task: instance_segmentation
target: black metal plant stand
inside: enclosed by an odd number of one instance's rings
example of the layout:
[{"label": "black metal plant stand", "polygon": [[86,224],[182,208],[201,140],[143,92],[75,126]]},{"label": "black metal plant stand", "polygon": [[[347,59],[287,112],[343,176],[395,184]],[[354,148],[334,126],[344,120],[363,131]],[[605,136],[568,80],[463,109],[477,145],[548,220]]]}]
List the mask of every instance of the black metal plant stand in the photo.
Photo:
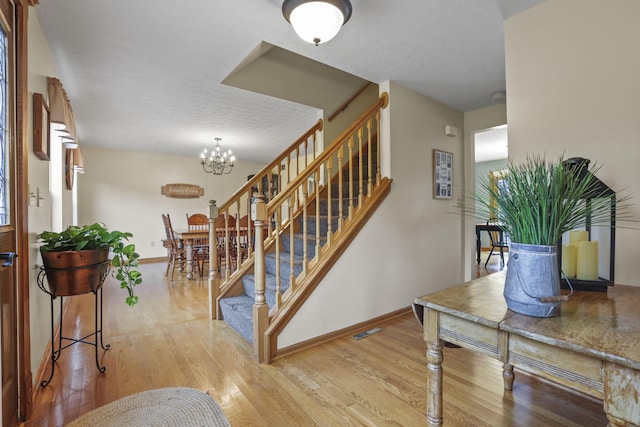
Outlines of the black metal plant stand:
[{"label": "black metal plant stand", "polygon": [[[102,285],[108,274],[110,267],[110,261],[108,260],[96,267],[100,269],[100,283],[98,288],[94,293],[94,330],[93,332],[81,338],[72,338],[63,336],[63,296],[59,296],[60,300],[60,307],[59,322],[60,328],[56,350],[56,344],[54,326],[54,300],[58,297],[49,291],[45,285],[46,273],[44,267],[40,267],[40,271],[37,277],[37,283],[39,288],[50,296],[51,336],[51,372],[49,378],[40,383],[41,387],[46,387],[51,381],[53,377],[55,368],[55,363],[59,358],[62,350],[78,343],[88,344],[95,347],[95,358],[96,366],[100,373],[106,372],[106,367],[100,365],[98,357],[98,344],[105,351],[110,349],[110,344],[104,344],[102,339],[103,303],[103,294]],[[87,339],[91,337],[94,337],[93,343]],[[63,341],[69,342],[63,346]]]}]

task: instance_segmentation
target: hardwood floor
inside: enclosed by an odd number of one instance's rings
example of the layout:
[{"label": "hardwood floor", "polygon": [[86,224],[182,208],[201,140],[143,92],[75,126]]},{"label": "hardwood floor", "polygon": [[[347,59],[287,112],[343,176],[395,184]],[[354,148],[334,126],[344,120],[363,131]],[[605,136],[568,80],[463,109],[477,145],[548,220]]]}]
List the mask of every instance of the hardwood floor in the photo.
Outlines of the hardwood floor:
[{"label": "hardwood floor", "polygon": [[[61,426],[90,410],[136,392],[170,386],[186,386],[209,392],[219,404],[233,426],[426,426],[426,358],[421,329],[411,313],[380,325],[383,331],[361,340],[348,336],[275,361],[271,366],[254,363],[251,346],[222,322],[208,320],[206,280],[165,280],[163,264],[143,264],[144,283],[138,288],[140,303],[132,309],[124,304],[124,293],[113,283],[105,283],[104,337],[112,348],[99,357],[108,370],[100,375],[95,366],[93,347],[76,344],[61,353],[51,385],[39,389],[32,418],[23,426]],[[444,416],[446,426],[606,426],[601,403],[573,394],[524,374],[517,374],[513,392],[504,392],[500,364],[496,361],[460,348],[444,348]],[[65,335],[80,336],[90,332],[93,321],[93,296],[72,297],[65,319]]]}]

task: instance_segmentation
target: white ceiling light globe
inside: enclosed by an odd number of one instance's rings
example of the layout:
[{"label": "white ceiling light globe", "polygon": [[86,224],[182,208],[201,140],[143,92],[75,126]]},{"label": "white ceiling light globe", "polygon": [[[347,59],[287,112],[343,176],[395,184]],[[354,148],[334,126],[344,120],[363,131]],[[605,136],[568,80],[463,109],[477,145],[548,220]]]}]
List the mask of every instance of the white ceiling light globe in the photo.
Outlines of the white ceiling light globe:
[{"label": "white ceiling light globe", "polygon": [[331,40],[339,31],[344,22],[344,17],[339,9],[335,6],[331,4],[319,1],[311,1],[313,2],[304,3],[295,8],[291,13],[290,20],[291,24],[298,35],[303,40],[317,45]]}]

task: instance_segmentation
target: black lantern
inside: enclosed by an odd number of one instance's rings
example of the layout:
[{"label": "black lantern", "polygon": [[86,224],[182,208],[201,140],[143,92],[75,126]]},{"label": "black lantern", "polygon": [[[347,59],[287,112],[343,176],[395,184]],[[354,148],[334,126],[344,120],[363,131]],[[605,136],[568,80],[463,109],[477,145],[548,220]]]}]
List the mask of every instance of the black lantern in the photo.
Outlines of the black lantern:
[{"label": "black lantern", "polygon": [[[578,170],[578,175],[581,180],[590,174],[595,181],[594,197],[583,201],[588,207],[595,203],[606,203],[609,207],[609,213],[605,212],[605,216],[610,218],[608,224],[592,224],[591,210],[587,209],[584,228],[580,230],[573,230],[564,234],[558,245],[558,258],[562,288],[569,289],[568,280],[572,288],[577,290],[606,291],[607,287],[613,285],[614,281],[615,239],[616,193],[588,170],[589,159],[577,157],[568,159],[563,162],[564,167]],[[569,264],[574,261],[575,271]]]}]

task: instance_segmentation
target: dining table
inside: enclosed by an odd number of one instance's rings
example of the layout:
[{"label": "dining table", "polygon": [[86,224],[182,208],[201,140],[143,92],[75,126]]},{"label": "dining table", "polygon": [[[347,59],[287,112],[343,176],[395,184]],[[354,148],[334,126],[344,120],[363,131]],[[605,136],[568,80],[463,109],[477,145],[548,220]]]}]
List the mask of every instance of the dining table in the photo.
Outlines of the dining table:
[{"label": "dining table", "polygon": [[209,239],[209,229],[174,229],[174,237],[179,240],[182,240],[184,244],[186,255],[186,277],[189,281],[194,278],[193,272],[194,268],[194,262],[193,251],[194,241],[204,239],[207,243]]}]

